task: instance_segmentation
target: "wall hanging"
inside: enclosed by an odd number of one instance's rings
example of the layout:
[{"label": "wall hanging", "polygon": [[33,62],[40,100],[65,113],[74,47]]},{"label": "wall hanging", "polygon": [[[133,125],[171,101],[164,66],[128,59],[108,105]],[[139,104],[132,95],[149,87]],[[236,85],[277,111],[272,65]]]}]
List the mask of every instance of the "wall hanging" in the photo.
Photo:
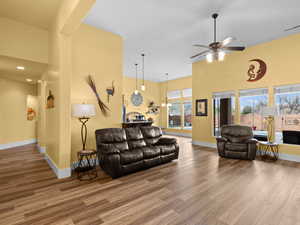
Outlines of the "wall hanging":
[{"label": "wall hanging", "polygon": [[98,92],[94,81],[91,76],[90,74],[87,78],[87,82],[90,87],[94,93],[97,99],[99,107],[103,115],[106,116],[108,115],[108,111],[110,111],[110,109],[104,104],[100,98],[100,96]]},{"label": "wall hanging", "polygon": [[253,59],[249,61],[258,63],[258,67],[257,68],[254,64],[250,64],[248,71],[248,77],[249,77],[247,81],[250,82],[254,82],[259,80],[263,78],[266,73],[267,69],[267,65],[266,64],[263,60],[259,59]]},{"label": "wall hanging", "polygon": [[55,103],[54,105],[54,103],[55,99],[51,91],[52,90],[49,90],[49,94],[47,98],[46,108],[48,109],[53,108],[54,108]]},{"label": "wall hanging", "polygon": [[196,116],[207,116],[208,114],[208,108],[207,99],[199,99],[197,100],[196,101]]},{"label": "wall hanging", "polygon": [[114,82],[113,80],[112,82],[112,86],[106,89],[107,95],[107,102],[109,103],[110,96],[113,96],[115,91]]}]

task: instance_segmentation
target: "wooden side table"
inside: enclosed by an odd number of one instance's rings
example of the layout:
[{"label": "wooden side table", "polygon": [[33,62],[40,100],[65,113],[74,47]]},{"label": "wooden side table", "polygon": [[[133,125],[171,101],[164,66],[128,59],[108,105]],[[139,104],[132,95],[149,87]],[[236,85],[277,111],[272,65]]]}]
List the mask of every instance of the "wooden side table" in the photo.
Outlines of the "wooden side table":
[{"label": "wooden side table", "polygon": [[278,159],[279,155],[279,145],[278,143],[264,142],[258,142],[259,144],[259,149],[261,152],[261,157],[263,161],[276,161]]},{"label": "wooden side table", "polygon": [[97,161],[96,157],[97,153],[96,150],[82,150],[77,153],[79,162],[78,163],[75,169],[75,171],[79,180],[91,180],[97,177],[96,163]]}]

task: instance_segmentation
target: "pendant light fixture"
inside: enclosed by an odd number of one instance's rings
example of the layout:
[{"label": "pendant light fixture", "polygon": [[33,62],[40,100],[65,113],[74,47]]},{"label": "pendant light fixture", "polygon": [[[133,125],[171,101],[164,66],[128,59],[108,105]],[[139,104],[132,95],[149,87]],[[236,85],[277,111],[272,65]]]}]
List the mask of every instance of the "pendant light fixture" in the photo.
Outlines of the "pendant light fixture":
[{"label": "pendant light fixture", "polygon": [[136,96],[139,92],[138,91],[138,67],[137,69],[138,65],[136,62],[135,66],[136,74],[136,87],[134,93]]},{"label": "pendant light fixture", "polygon": [[165,102],[164,102],[160,105],[163,107],[170,107],[171,105],[171,103],[168,103],[168,73],[166,73],[166,89],[165,98]]},{"label": "pendant light fixture", "polygon": [[144,60],[145,54],[143,53],[141,54],[142,58],[142,77],[143,75],[142,80],[141,90],[144,91],[146,90],[145,81],[145,75],[144,64]]}]

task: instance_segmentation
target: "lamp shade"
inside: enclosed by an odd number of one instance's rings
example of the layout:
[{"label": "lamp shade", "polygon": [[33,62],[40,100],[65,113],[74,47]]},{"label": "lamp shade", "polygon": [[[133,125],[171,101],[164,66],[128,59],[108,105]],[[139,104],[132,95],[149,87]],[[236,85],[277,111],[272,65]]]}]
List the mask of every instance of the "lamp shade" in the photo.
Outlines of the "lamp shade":
[{"label": "lamp shade", "polygon": [[263,117],[274,116],[276,116],[277,115],[277,111],[276,107],[263,107],[262,112]]},{"label": "lamp shade", "polygon": [[73,104],[72,107],[72,115],[73,117],[82,118],[88,118],[96,115],[96,113],[95,106],[92,104]]}]

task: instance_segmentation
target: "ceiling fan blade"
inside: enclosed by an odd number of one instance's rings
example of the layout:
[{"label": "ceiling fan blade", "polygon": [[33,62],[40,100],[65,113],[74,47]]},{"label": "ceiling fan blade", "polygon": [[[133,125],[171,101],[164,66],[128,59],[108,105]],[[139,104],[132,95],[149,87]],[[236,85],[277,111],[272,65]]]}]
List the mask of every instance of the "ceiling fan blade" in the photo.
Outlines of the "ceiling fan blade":
[{"label": "ceiling fan blade", "polygon": [[221,42],[220,43],[220,47],[223,47],[227,45],[233,41],[234,40],[236,39],[233,37],[228,37]]},{"label": "ceiling fan blade", "polygon": [[204,45],[196,44],[192,45],[195,47],[208,48],[209,49],[211,47]]},{"label": "ceiling fan blade", "polygon": [[243,46],[230,46],[228,47],[223,47],[222,49],[226,50],[235,51],[241,51],[245,50],[245,47]]},{"label": "ceiling fan blade", "polygon": [[298,25],[284,30],[285,31],[290,31],[295,29],[300,28],[300,25]]},{"label": "ceiling fan blade", "polygon": [[209,50],[205,50],[207,51],[204,51],[195,55],[189,58],[191,58],[192,59],[205,54],[211,51]]}]

